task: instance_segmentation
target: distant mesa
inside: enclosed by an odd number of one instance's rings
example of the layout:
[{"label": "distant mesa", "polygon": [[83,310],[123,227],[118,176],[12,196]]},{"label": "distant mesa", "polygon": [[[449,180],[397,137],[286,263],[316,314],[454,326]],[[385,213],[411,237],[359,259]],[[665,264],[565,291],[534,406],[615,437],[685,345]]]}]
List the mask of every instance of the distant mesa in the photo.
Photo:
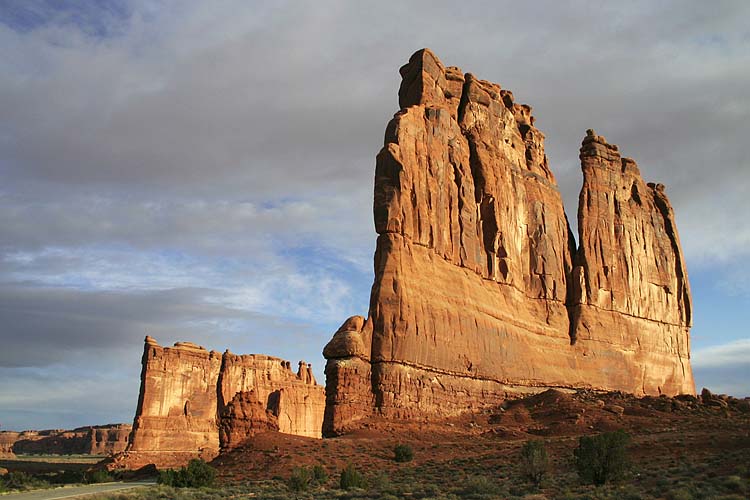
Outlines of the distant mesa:
[{"label": "distant mesa", "polygon": [[6,431],[0,431],[0,458],[13,458],[17,455],[28,454],[61,455],[75,454],[110,455],[123,451],[127,446],[131,429],[130,424],[112,424],[108,425],[82,427],[70,430],[32,430],[20,432]]},{"label": "distant mesa", "polygon": [[619,149],[589,129],[579,150],[583,176],[578,213],[578,245],[571,232],[556,182],[544,150],[544,135],[534,125],[531,106],[516,103],[512,92],[453,67],[446,68],[428,48],[416,52],[400,71],[399,110],[386,128],[384,145],[376,159],[373,218],[378,235],[375,256],[375,274],[368,317],[350,317],[325,348],[327,394],[324,435],[336,435],[357,427],[357,421],[374,414],[392,418],[448,416],[515,396],[556,388],[585,388],[623,391],[637,395],[695,394],[688,347],[692,308],[687,274],[672,209],[661,185],[645,184],[634,161],[621,157]]}]

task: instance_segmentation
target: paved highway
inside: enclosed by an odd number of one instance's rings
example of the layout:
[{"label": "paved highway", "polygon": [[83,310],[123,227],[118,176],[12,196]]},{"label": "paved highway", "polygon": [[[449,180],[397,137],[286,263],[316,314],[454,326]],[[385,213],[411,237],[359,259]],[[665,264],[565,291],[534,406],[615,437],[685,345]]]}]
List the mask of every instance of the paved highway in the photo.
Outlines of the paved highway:
[{"label": "paved highway", "polygon": [[63,499],[84,498],[89,495],[100,493],[112,492],[153,485],[154,481],[139,481],[137,482],[116,482],[95,484],[79,486],[68,486],[59,488],[9,494],[0,496],[1,500],[52,500]]}]

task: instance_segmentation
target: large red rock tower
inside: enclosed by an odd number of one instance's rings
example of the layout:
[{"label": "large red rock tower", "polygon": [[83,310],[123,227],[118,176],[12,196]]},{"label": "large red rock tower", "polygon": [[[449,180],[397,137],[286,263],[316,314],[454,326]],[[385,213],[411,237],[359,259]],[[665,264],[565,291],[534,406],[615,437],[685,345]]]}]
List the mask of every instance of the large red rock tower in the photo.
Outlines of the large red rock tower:
[{"label": "large red rock tower", "polygon": [[400,70],[399,110],[386,128],[384,147],[377,156],[374,197],[374,219],[378,236],[375,257],[375,273],[368,318],[348,318],[323,351],[327,361],[325,434],[335,435],[355,426],[357,420],[376,412],[387,417],[447,416],[509,396],[552,387],[621,390],[636,394],[695,393],[688,353],[691,304],[687,275],[671,208],[661,185],[644,184],[635,162],[620,156],[616,148],[589,130],[580,152],[584,179],[579,210],[579,248],[571,234],[559,192],[544,151],[544,135],[535,128],[530,106],[515,103],[512,92],[453,67],[446,68],[429,49],[422,49]]}]

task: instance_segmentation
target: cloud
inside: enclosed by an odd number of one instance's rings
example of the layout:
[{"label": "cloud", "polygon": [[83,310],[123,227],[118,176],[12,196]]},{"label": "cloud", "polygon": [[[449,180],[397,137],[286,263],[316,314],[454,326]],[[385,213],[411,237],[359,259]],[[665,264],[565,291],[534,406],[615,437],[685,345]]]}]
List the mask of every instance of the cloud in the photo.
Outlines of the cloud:
[{"label": "cloud", "polygon": [[3,430],[20,430],[46,428],[72,428],[84,425],[97,425],[108,423],[132,422],[138,395],[138,381],[139,363],[124,363],[115,359],[107,359],[111,363],[108,370],[92,370],[87,372],[79,368],[72,372],[63,365],[54,365],[44,370],[14,369],[0,368],[0,405],[3,409],[1,422]]},{"label": "cloud", "polygon": [[228,308],[206,299],[207,290],[179,289],[139,292],[89,291],[60,288],[44,288],[37,286],[6,286],[0,288],[0,321],[3,325],[3,349],[0,353],[0,366],[43,366],[71,359],[78,360],[102,351],[138,347],[146,333],[158,336],[180,334],[204,337],[206,330],[224,321],[250,320],[253,316],[251,312]]},{"label": "cloud", "polygon": [[691,359],[698,391],[703,387],[708,387],[712,392],[728,394],[738,397],[750,397],[750,338],[742,338],[728,343],[697,349],[692,352]]},{"label": "cloud", "polygon": [[691,360],[694,367],[699,368],[713,368],[723,366],[741,364],[750,364],[750,338],[745,338],[724,344],[715,346],[707,347],[693,351]]}]

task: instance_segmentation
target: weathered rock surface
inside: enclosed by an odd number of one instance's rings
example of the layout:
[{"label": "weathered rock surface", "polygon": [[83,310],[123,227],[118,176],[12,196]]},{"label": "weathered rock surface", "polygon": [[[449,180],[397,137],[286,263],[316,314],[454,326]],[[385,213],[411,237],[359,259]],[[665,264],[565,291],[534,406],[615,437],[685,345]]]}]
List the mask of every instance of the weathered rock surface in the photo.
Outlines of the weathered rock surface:
[{"label": "weathered rock surface", "polygon": [[13,445],[18,439],[21,433],[12,431],[0,431],[0,458],[14,458]]},{"label": "weathered rock surface", "polygon": [[635,161],[621,157],[617,148],[589,129],[580,150],[584,180],[579,200],[579,246],[572,275],[571,326],[575,341],[587,349],[604,351],[601,356],[606,356],[606,345],[626,355],[618,356],[605,366],[610,378],[617,376],[618,389],[637,394],[675,394],[695,392],[689,358],[689,330],[692,323],[691,298],[687,274],[672,209],[661,184],[644,183]]},{"label": "weathered rock surface", "polygon": [[210,460],[223,448],[236,446],[256,433],[258,429],[275,429],[285,433],[320,438],[325,404],[324,388],[316,384],[310,365],[301,361],[296,375],[287,360],[263,355],[236,355],[227,351],[222,355],[188,342],[178,342],[172,347],[163,347],[150,337],[146,337],[142,362],[141,387],[131,442],[126,451],[115,463],[114,467],[136,468],[153,463],[160,467],[182,465],[192,458],[199,457]]},{"label": "weathered rock surface", "polygon": [[225,449],[233,449],[250,437],[260,432],[267,431],[279,431],[279,419],[273,409],[268,409],[265,404],[258,399],[254,391],[243,391],[237,393],[229,404],[222,410],[219,423],[219,439]]},{"label": "weathered rock surface", "polygon": [[11,457],[15,454],[76,454],[109,455],[121,452],[126,448],[131,430],[131,426],[127,424],[110,424],[112,425],[92,426],[82,427],[70,430],[35,430],[20,432],[5,431],[0,433],[0,456]]},{"label": "weathered rock surface", "polygon": [[[392,417],[450,415],[518,393],[535,392],[547,387],[596,388],[646,394],[694,392],[687,339],[690,322],[690,294],[671,209],[662,188],[645,186],[633,162],[621,161],[616,149],[587,135],[581,155],[585,181],[580,199],[592,201],[578,213],[582,245],[576,249],[556,183],[544,152],[544,135],[535,128],[530,106],[516,103],[512,93],[453,67],[447,68],[426,48],[414,54],[403,68],[399,100],[401,109],[386,127],[385,144],[377,157],[374,196],[374,219],[378,236],[375,257],[375,275],[368,318],[354,317],[346,321],[323,351],[327,361],[325,434],[339,434],[373,411]],[[635,186],[641,203],[615,207],[611,200]],[[612,206],[611,220],[598,212]]]}]

